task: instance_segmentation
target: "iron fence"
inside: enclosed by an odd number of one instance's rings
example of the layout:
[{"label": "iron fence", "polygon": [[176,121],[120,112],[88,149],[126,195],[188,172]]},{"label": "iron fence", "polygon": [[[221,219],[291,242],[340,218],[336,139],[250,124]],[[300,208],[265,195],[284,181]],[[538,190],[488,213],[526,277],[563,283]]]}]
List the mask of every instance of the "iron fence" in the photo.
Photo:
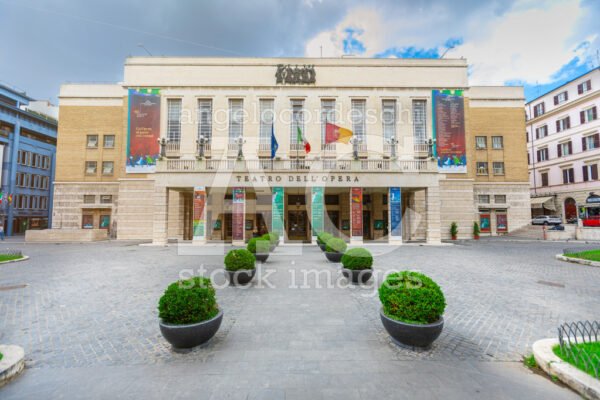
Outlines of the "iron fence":
[{"label": "iron fence", "polygon": [[597,343],[600,332],[600,322],[596,321],[590,322],[588,320],[561,324],[558,329],[558,335],[561,353],[562,357],[567,357],[575,366],[592,374],[599,379],[600,362],[600,358],[595,354],[590,355],[581,345],[591,343]]}]

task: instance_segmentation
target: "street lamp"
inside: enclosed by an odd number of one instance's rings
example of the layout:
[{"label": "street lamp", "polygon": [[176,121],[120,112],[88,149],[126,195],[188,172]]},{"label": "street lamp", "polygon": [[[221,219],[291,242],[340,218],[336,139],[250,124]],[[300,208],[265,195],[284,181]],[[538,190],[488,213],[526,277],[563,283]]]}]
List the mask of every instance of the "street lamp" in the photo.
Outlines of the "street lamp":
[{"label": "street lamp", "polygon": [[163,137],[156,140],[158,141],[160,148],[160,157],[163,158],[166,156],[166,145],[168,141],[168,139]]},{"label": "street lamp", "polygon": [[247,143],[246,142],[241,136],[236,139],[236,143],[238,146],[238,153],[237,157],[240,161],[243,157],[243,144]]},{"label": "street lamp", "polygon": [[392,159],[396,159],[396,145],[398,142],[398,140],[394,137],[393,137],[388,140],[388,142],[391,147],[391,157]]},{"label": "street lamp", "polygon": [[427,143],[428,147],[428,158],[433,158],[434,156],[433,152],[433,148],[434,140],[430,138]]},{"label": "street lamp", "polygon": [[197,157],[198,159],[202,159],[204,156],[204,146],[207,141],[207,137],[206,139],[203,135],[200,135],[197,141],[196,140],[198,147],[198,153]]}]

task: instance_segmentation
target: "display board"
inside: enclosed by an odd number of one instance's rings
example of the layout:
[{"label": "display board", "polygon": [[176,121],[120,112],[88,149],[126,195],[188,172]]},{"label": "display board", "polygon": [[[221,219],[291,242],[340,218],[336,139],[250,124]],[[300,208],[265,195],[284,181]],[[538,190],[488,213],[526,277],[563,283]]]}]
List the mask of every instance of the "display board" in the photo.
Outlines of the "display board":
[{"label": "display board", "polygon": [[283,187],[273,187],[272,196],[272,232],[279,234],[283,239],[284,229],[284,225],[283,221],[284,215],[284,191]]},{"label": "display board", "polygon": [[204,211],[206,200],[206,190],[204,186],[200,187],[194,187],[193,204],[193,240],[200,240],[204,239],[205,234],[205,230]]},{"label": "display board", "polygon": [[312,236],[316,237],[318,233],[322,232],[324,228],[323,211],[323,199],[324,187],[312,187],[311,206],[312,212],[311,214]]},{"label": "display board", "polygon": [[138,91],[134,89],[129,89],[128,96],[128,126],[127,149],[126,173],[155,173],[156,161],[160,154],[160,146],[158,142],[160,135],[160,93],[159,89],[142,89]]},{"label": "display board", "polygon": [[353,239],[362,239],[363,233],[363,226],[362,203],[362,187],[352,187],[351,190],[351,235]]},{"label": "display board", "polygon": [[438,160],[439,172],[444,173],[467,173],[467,164],[465,130],[464,111],[464,99],[462,95],[462,90],[432,90],[433,108],[433,117],[435,145],[435,154]]},{"label": "display board", "polygon": [[390,240],[402,240],[402,227],[401,222],[402,214],[401,191],[401,187],[390,187],[389,192],[389,201],[390,213],[391,225]]},{"label": "display board", "polygon": [[233,202],[232,206],[233,210],[232,223],[232,239],[235,241],[244,241],[244,231],[245,197],[245,189],[242,187],[235,187],[233,190]]}]

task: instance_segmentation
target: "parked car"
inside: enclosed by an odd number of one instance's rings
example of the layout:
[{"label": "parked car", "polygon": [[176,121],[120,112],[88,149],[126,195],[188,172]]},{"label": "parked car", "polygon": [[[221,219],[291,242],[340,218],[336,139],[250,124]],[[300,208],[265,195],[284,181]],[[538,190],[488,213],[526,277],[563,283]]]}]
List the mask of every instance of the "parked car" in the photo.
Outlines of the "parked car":
[{"label": "parked car", "polygon": [[600,216],[589,216],[589,217],[582,219],[582,222],[583,226],[596,227],[600,226]]},{"label": "parked car", "polygon": [[551,216],[543,215],[534,218],[531,220],[531,224],[534,225],[558,225],[562,223],[561,219],[555,216]]}]

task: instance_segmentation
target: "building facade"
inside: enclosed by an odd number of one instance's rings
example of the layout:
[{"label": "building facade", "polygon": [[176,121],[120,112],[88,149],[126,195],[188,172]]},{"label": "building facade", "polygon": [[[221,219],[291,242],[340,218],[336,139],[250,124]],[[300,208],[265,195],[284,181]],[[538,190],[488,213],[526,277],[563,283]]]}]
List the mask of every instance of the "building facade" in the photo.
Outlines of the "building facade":
[{"label": "building facade", "polygon": [[[152,239],[155,244],[165,244],[168,239],[241,242],[261,233],[276,231],[287,241],[308,241],[323,229],[352,242],[368,240],[398,243],[422,239],[434,244],[449,236],[450,223],[458,223],[460,238],[473,238],[473,221],[482,221],[483,234],[504,233],[528,224],[530,208],[524,132],[523,93],[522,87],[472,87],[468,84],[466,60],[192,58],[134,57],[126,59],[123,83],[110,85],[68,84],[60,86],[60,113],[53,228],[106,228],[118,239]],[[352,141],[328,143],[328,123],[353,131]]]},{"label": "building facade", "polygon": [[584,204],[590,192],[600,191],[600,183],[598,179],[598,164],[600,160],[600,121],[598,117],[598,107],[600,107],[600,69],[595,69],[553,90],[526,104],[529,173],[532,199],[532,215],[557,215],[565,221],[576,219],[576,204]]},{"label": "building facade", "polygon": [[23,234],[28,229],[44,229],[52,225],[53,186],[57,131],[57,121],[51,117],[41,113],[27,110],[30,102],[35,102],[25,92],[4,84],[0,84],[0,156],[1,174],[0,189],[1,195],[0,214],[6,235]]}]

